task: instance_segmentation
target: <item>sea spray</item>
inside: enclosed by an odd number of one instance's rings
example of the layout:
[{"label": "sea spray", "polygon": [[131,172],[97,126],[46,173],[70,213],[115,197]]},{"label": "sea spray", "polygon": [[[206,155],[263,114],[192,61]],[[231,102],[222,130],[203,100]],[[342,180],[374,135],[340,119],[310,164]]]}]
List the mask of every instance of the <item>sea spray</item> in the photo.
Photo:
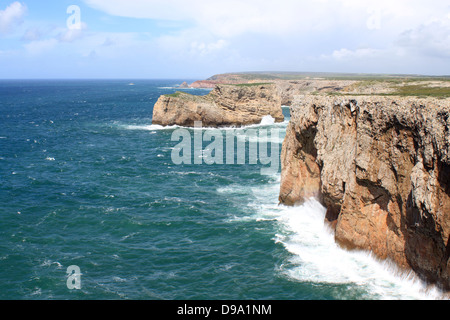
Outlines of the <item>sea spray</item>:
[{"label": "sea spray", "polygon": [[[251,188],[251,194],[255,200],[250,204],[256,212],[251,218],[255,220],[274,221],[277,225],[277,231],[272,239],[277,243],[281,243],[291,255],[289,259],[279,266],[278,272],[291,281],[302,283],[311,283],[344,286],[350,289],[336,295],[336,299],[351,299],[354,295],[351,291],[363,291],[358,294],[366,299],[416,299],[420,300],[433,299],[443,299],[443,293],[436,288],[428,286],[412,273],[402,273],[394,264],[387,261],[380,261],[367,251],[350,251],[340,248],[335,242],[333,233],[325,222],[326,209],[316,199],[311,199],[300,206],[290,207],[279,205],[275,200],[279,192],[280,180],[278,176],[273,176],[271,182],[265,186]],[[249,221],[247,216],[240,220],[235,217],[232,221]],[[221,189],[222,193],[228,190]]]}]

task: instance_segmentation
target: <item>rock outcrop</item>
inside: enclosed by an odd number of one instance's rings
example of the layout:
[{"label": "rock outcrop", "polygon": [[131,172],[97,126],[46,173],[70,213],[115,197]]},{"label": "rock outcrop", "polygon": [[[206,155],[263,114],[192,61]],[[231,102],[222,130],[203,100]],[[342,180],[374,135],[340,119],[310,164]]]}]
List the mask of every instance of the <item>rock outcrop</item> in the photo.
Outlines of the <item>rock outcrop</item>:
[{"label": "rock outcrop", "polygon": [[259,124],[264,117],[270,115],[278,122],[284,121],[281,105],[281,99],[275,85],[270,84],[264,85],[241,85],[237,86],[229,85],[218,85],[207,96],[196,96],[181,92],[171,95],[162,95],[154,106],[153,117],[153,124],[164,125],[176,125],[192,127],[195,121],[202,121],[203,126],[213,127],[234,126],[238,126],[254,124]]},{"label": "rock outcrop", "polygon": [[238,81],[233,81],[213,80],[198,80],[200,81],[196,81],[190,84],[189,87],[192,88],[212,89],[221,84],[241,84],[246,82]]},{"label": "rock outcrop", "polygon": [[437,284],[450,291],[450,99],[445,99],[360,96],[348,97],[314,96],[297,96],[291,108],[291,117],[282,151],[282,172],[280,202],[289,205],[299,204],[310,197],[317,197],[327,208],[327,219],[335,230],[336,241],[345,248],[369,250],[381,259],[390,259],[403,269],[413,270],[429,282]]},{"label": "rock outcrop", "polygon": [[309,79],[305,80],[301,80],[289,81],[279,80],[275,81],[275,82],[280,93],[282,100],[282,105],[291,106],[293,103],[295,96],[308,94],[315,93],[328,93],[345,91],[348,88],[356,84],[358,81],[348,80],[336,80],[314,79]]}]

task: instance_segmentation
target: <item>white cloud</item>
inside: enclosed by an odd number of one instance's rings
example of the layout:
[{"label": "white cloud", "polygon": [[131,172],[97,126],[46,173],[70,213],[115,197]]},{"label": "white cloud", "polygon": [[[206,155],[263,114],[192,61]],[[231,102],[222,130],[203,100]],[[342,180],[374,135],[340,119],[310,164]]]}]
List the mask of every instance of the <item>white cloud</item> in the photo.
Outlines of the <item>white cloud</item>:
[{"label": "white cloud", "polygon": [[61,32],[58,34],[57,39],[62,42],[72,42],[81,38],[84,34],[84,32],[87,28],[87,24],[83,22],[80,23],[80,28],[74,29],[68,29],[70,28],[65,29]]},{"label": "white cloud", "polygon": [[15,27],[21,23],[26,12],[28,8],[23,4],[17,1],[7,6],[5,10],[0,10],[0,34],[7,34],[13,31]]},{"label": "white cloud", "polygon": [[449,60],[450,27],[450,6],[445,1],[435,0],[424,1],[420,0],[311,0],[307,1],[291,0],[230,0],[226,1],[220,0],[136,0],[132,2],[125,0],[83,0],[90,6],[114,16],[184,22],[185,28],[158,37],[153,44],[161,59],[175,61],[195,61],[201,66],[211,63],[222,66],[227,57],[233,57],[233,61],[229,61],[229,67],[237,70],[243,66],[250,69],[254,65],[261,69],[276,69],[280,66],[286,70],[311,69],[321,71],[333,70],[371,72],[422,72],[427,73],[450,72],[450,63],[444,63]]},{"label": "white cloud", "polygon": [[397,44],[398,45],[412,51],[428,55],[450,59],[450,19],[445,20],[439,20],[424,24],[422,24],[416,28],[405,31],[399,37]]},{"label": "white cloud", "polygon": [[191,55],[198,56],[205,56],[210,55],[217,51],[221,50],[227,46],[227,41],[221,39],[217,41],[209,43],[195,41],[191,43],[191,52],[190,50]]},{"label": "white cloud", "polygon": [[32,28],[28,28],[22,37],[22,40],[29,41],[36,41],[41,39],[43,35],[43,32],[38,28],[34,27]]},{"label": "white cloud", "polygon": [[87,33],[86,35],[79,39],[76,46],[72,46],[73,50],[83,57],[92,56],[95,51],[95,57],[111,60],[119,59],[132,60],[134,56],[139,55],[147,59],[152,56],[154,49],[152,51],[153,43],[140,33],[117,33],[99,32],[97,33]]},{"label": "white cloud", "polygon": [[331,57],[337,60],[347,60],[362,59],[375,58],[378,56],[382,55],[384,51],[382,50],[370,48],[359,48],[355,50],[350,50],[345,48],[341,48],[343,49],[333,51],[331,55]]},{"label": "white cloud", "polygon": [[24,45],[24,46],[28,53],[33,55],[37,55],[48,52],[54,48],[55,48],[58,43],[57,39],[52,38],[50,39],[31,41],[31,42]]},{"label": "white cloud", "polygon": [[[440,70],[444,73],[449,73],[450,37],[450,6],[441,0],[367,0],[363,1],[357,0],[226,0],[83,0],[86,4],[111,16],[98,14],[99,21],[88,20],[90,29],[84,23],[81,30],[70,30],[60,25],[49,27],[25,23],[19,31],[24,35],[21,44],[29,56],[38,55],[41,60],[62,61],[75,60],[86,65],[86,71],[107,70],[111,76],[128,75],[133,69],[136,75],[157,76],[152,72],[159,72],[159,76],[187,74],[196,75],[223,72],[258,70],[369,72],[412,72],[435,73]],[[106,19],[116,22],[112,16],[158,20],[148,24],[148,29],[134,32],[107,31]],[[10,18],[3,29],[13,30],[24,17],[13,13],[12,9],[5,9],[0,15],[7,11]],[[96,30],[102,22],[101,31]],[[33,56],[30,61],[37,59]]]},{"label": "white cloud", "polygon": [[313,1],[284,0],[272,1],[250,0],[245,1],[235,0],[221,1],[213,0],[209,1],[199,0],[186,1],[182,0],[136,0],[132,2],[121,0],[84,0],[88,5],[111,15],[136,18],[142,18],[162,20],[186,21],[191,22],[200,29],[206,29],[216,36],[223,37],[230,37],[249,32],[272,34],[280,34],[294,30],[299,31],[305,31],[313,28],[320,29],[328,26],[333,19],[327,19],[324,15],[335,15],[338,1],[327,1],[323,0]]},{"label": "white cloud", "polygon": [[83,22],[80,29],[72,29],[55,27],[48,30],[44,30],[36,27],[28,28],[20,40],[28,41],[23,46],[28,54],[35,55],[47,54],[52,51],[56,49],[60,46],[64,44],[69,44],[81,39],[85,36],[85,30],[87,29],[87,25]]},{"label": "white cloud", "polygon": [[313,0],[309,1],[289,0],[248,0],[244,1],[232,0],[225,1],[213,0],[208,1],[200,0],[151,0],[136,0],[132,2],[125,0],[83,0],[90,6],[105,12],[111,15],[138,18],[191,21],[197,28],[205,28],[218,37],[230,37],[249,32],[273,35],[293,34],[297,32],[322,31],[332,30],[337,27],[344,28],[357,28],[375,30],[383,29],[393,31],[402,31],[407,28],[428,20],[437,15],[448,14],[448,6],[444,1],[432,0],[426,2],[419,0],[368,0],[364,1],[356,0]]}]

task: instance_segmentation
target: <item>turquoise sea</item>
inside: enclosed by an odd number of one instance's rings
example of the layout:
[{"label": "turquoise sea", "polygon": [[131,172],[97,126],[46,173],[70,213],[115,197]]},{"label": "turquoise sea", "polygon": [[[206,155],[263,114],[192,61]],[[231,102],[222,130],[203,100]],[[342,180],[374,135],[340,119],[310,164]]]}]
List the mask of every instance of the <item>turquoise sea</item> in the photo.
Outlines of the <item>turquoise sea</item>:
[{"label": "turquoise sea", "polygon": [[[323,224],[324,208],[313,199],[301,207],[290,208],[278,205],[280,174],[261,175],[261,164],[174,165],[171,155],[176,143],[171,138],[177,127],[163,128],[152,124],[152,108],[159,96],[173,92],[184,80],[176,80],[0,81],[0,300],[29,299],[35,300],[60,299],[218,300],[435,299],[441,298],[440,291],[429,289],[412,275],[400,275],[390,263],[376,261],[368,253],[343,251],[335,245],[332,235]],[[289,108],[283,108],[287,120],[281,124],[265,123],[251,127],[260,131],[279,127],[281,136],[269,136],[269,142],[281,145],[289,117]],[[68,266],[78,266],[81,272],[78,279],[82,289],[68,289]],[[188,89],[191,94],[206,95],[208,90]]]}]

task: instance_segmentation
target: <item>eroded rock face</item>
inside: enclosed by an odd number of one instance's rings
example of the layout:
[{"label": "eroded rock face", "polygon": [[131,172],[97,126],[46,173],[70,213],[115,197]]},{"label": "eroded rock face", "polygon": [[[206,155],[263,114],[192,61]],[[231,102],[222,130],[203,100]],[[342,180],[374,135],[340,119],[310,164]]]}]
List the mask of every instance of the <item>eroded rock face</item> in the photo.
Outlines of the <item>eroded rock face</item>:
[{"label": "eroded rock face", "polygon": [[282,113],[281,100],[275,85],[269,84],[267,85],[235,86],[231,85],[217,85],[213,91],[206,96],[195,96],[180,92],[175,95],[161,96],[154,107],[153,116],[153,124],[166,125],[176,125],[192,127],[195,121],[202,121],[203,126],[217,127],[226,126],[238,126],[261,123],[262,118],[269,115],[273,117],[277,123],[284,121],[284,117]]},{"label": "eroded rock face", "polygon": [[298,96],[291,107],[291,119],[282,151],[282,175],[280,195],[280,202],[289,205],[298,204],[310,197],[317,197],[327,208],[327,219],[334,227],[337,242],[350,249],[372,250],[379,258],[393,260],[401,267],[407,269],[411,268],[430,282],[439,284],[446,289],[450,290],[450,140],[449,99],[444,100],[391,97],[348,97]]},{"label": "eroded rock face", "polygon": [[357,81],[347,80],[326,80],[311,79],[307,80],[301,80],[287,81],[279,80],[274,82],[277,86],[280,92],[282,100],[282,105],[288,106],[292,105],[296,95],[301,95],[310,94],[314,92],[321,93],[328,93],[345,91],[353,85],[357,83]]}]

